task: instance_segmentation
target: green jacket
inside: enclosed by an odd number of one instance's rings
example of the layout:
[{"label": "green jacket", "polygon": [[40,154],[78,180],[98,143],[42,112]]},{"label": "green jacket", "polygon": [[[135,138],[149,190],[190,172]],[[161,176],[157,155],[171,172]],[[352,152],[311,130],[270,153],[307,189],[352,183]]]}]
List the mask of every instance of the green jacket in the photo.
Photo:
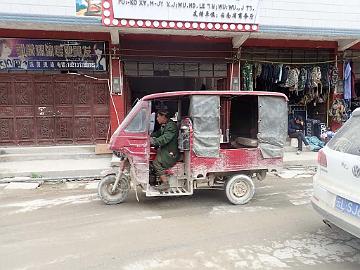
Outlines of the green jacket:
[{"label": "green jacket", "polygon": [[171,119],[157,131],[152,133],[150,137],[153,137],[155,146],[158,147],[156,159],[163,165],[165,169],[172,167],[176,163],[178,159],[178,129],[176,124]]}]

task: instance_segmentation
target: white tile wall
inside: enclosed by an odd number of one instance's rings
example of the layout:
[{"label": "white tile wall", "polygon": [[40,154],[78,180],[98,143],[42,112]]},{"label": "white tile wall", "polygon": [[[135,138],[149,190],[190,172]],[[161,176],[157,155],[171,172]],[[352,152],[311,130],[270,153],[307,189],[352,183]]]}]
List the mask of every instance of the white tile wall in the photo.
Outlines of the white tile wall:
[{"label": "white tile wall", "polygon": [[0,0],[0,13],[21,14],[33,14],[60,16],[76,16],[76,0]]},{"label": "white tile wall", "polygon": [[302,27],[316,27],[337,28],[360,29],[360,0],[260,0],[258,12],[258,23],[261,25],[297,26]]}]

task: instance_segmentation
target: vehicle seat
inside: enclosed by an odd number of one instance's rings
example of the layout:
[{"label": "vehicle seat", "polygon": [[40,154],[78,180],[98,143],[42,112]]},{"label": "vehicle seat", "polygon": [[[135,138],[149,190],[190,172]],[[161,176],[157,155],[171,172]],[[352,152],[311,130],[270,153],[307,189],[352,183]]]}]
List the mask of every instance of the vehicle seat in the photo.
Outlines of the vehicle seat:
[{"label": "vehicle seat", "polygon": [[231,143],[232,146],[236,148],[242,148],[246,147],[255,148],[258,146],[258,141],[259,140],[250,138],[242,137],[236,137]]}]

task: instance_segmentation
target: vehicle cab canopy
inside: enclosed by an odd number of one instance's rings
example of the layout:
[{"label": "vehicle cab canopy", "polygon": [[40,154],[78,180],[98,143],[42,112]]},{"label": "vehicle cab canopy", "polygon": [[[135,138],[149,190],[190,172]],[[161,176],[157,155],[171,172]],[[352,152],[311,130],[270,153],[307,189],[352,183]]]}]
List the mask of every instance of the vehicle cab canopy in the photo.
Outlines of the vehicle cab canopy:
[{"label": "vehicle cab canopy", "polygon": [[150,124],[151,120],[151,113],[156,113],[156,102],[166,103],[174,114],[174,120],[178,122],[179,129],[183,118],[191,119],[193,132],[193,152],[200,157],[219,157],[221,148],[241,147],[242,141],[249,139],[256,142],[252,147],[259,147],[264,158],[283,157],[283,148],[287,135],[288,113],[286,96],[279,93],[264,92],[204,91],[181,91],[154,94],[143,97],[130,112],[114,134],[111,141],[111,150],[120,151],[121,145],[117,144],[115,138],[124,134],[136,136],[140,134],[147,135],[151,132]]}]

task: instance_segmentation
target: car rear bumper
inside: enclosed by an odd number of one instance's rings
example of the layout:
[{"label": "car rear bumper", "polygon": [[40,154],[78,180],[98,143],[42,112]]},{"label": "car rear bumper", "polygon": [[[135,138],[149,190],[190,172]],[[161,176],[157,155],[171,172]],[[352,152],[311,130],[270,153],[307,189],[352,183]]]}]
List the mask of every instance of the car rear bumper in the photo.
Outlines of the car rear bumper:
[{"label": "car rear bumper", "polygon": [[356,217],[349,215],[338,210],[334,207],[335,203],[336,195],[330,192],[323,187],[318,184],[314,176],[314,194],[311,200],[312,205],[315,210],[325,219],[332,223],[338,227],[354,235],[360,239],[360,219]]},{"label": "car rear bumper", "polygon": [[360,238],[360,228],[345,221],[332,213],[326,209],[323,208],[317,204],[312,201],[312,205],[314,209],[315,210],[326,220],[327,220],[331,223],[344,230],[359,238]]}]

